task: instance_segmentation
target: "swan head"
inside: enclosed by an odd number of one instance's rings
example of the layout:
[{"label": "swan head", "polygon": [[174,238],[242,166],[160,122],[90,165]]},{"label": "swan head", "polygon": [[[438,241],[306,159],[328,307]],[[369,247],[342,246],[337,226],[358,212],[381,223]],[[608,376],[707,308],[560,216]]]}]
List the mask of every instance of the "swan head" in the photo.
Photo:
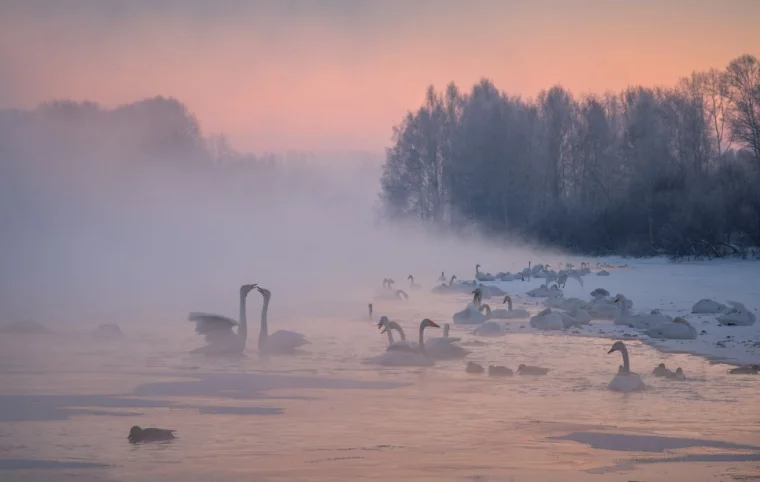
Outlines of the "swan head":
[{"label": "swan head", "polygon": [[510,295],[506,294],[503,300],[503,304],[508,302],[509,300],[510,302],[512,301]]},{"label": "swan head", "polygon": [[421,326],[422,328],[427,327],[441,328],[440,327],[440,326],[431,320],[427,318],[422,321]]},{"label": "swan head", "polygon": [[482,265],[476,264],[476,269],[479,269],[481,266]]},{"label": "swan head", "polygon": [[622,341],[618,341],[613,344],[612,348],[608,351],[608,354],[612,353],[615,351],[627,351],[625,345]]},{"label": "swan head", "polygon": [[389,318],[387,316],[383,315],[380,319],[377,325],[377,327],[378,329],[384,326],[387,326],[390,322]]},{"label": "swan head", "polygon": [[452,275],[451,281],[452,279],[452,281],[458,279],[456,276],[457,275]]},{"label": "swan head", "polygon": [[414,279],[412,275],[410,275],[412,274],[408,275],[407,280],[412,280],[413,282],[413,278]]},{"label": "swan head", "polygon": [[265,300],[269,300],[271,297],[271,293],[268,289],[257,286],[256,287],[256,288],[261,294]]},{"label": "swan head", "polygon": [[242,296],[247,296],[248,293],[253,290],[257,288],[257,284],[245,284],[240,287],[240,292]]},{"label": "swan head", "polygon": [[135,440],[139,439],[140,436],[142,431],[142,428],[138,426],[133,426],[130,430],[128,437],[129,440]]}]

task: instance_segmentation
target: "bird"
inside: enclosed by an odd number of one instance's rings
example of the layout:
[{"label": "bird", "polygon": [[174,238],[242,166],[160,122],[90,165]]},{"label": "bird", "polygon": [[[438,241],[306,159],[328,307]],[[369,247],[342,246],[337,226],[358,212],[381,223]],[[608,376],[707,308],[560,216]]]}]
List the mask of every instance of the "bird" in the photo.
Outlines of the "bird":
[{"label": "bird", "polygon": [[271,296],[271,292],[267,289],[256,286],[256,288],[263,297],[263,302],[260,325],[260,332],[258,342],[258,348],[260,353],[267,354],[293,354],[297,348],[310,343],[303,334],[288,330],[279,330],[269,335],[268,330],[267,314]]},{"label": "bird", "polygon": [[151,442],[172,440],[176,438],[174,434],[175,430],[171,430],[155,428],[147,428],[143,429],[138,426],[133,426],[127,438],[132,443]]},{"label": "bird", "polygon": [[645,389],[646,387],[643,381],[639,375],[630,371],[629,355],[625,344],[621,341],[616,341],[608,352],[608,354],[617,351],[621,352],[623,359],[623,366],[619,367],[619,371],[613,379],[608,385],[608,389],[614,391],[627,392],[631,392]]},{"label": "bird", "polygon": [[[239,321],[220,315],[196,312],[192,312],[188,315],[188,319],[196,323],[196,333],[204,335],[207,345],[190,351],[192,353],[200,353],[209,355],[216,354],[240,354],[245,350],[247,337],[246,299],[249,292],[258,287],[256,284],[243,284],[239,290]],[[232,328],[237,326],[237,333],[233,333]]]}]

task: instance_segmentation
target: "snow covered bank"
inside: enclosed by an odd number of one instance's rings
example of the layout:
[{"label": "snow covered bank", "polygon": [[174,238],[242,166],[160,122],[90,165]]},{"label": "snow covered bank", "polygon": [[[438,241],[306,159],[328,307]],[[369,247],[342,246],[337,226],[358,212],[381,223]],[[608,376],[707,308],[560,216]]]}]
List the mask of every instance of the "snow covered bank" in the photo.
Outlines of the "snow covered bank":
[{"label": "snow covered bank", "polygon": [[[590,325],[574,327],[558,333],[586,336],[638,339],[664,352],[687,353],[730,364],[760,364],[760,322],[749,326],[725,326],[718,323],[716,314],[692,314],[693,305],[703,299],[711,299],[724,304],[733,301],[741,302],[757,318],[760,308],[760,262],[744,260],[719,260],[683,263],[674,263],[662,258],[635,260],[619,258],[589,259],[592,267],[598,262],[614,265],[628,265],[628,268],[605,268],[611,276],[596,277],[597,268],[583,278],[583,286],[571,280],[563,290],[565,298],[577,297],[589,301],[591,292],[597,288],[603,288],[613,294],[619,293],[633,301],[633,312],[646,314],[655,309],[672,318],[681,316],[697,329],[698,337],[693,340],[675,340],[655,339],[632,327],[615,325],[612,320],[593,320]],[[525,294],[546,281],[535,278],[529,281],[488,282],[484,285],[494,285],[511,294],[516,306],[526,307],[534,314],[544,309],[546,300],[532,297]],[[527,332],[536,331],[526,320],[506,322],[508,332]]]}]

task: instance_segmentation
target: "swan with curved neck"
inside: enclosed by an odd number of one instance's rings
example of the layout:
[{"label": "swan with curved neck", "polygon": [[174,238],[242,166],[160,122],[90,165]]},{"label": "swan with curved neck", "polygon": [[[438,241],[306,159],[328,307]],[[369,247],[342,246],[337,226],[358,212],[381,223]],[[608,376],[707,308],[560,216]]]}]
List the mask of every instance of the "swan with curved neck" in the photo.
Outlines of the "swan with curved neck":
[{"label": "swan with curved neck", "polygon": [[267,289],[256,286],[256,288],[263,297],[263,302],[261,314],[260,329],[258,344],[258,348],[261,353],[270,354],[293,354],[297,348],[310,343],[302,334],[293,331],[285,330],[279,330],[270,335],[268,332],[268,322],[267,317],[269,304],[271,299],[271,292]]},{"label": "swan with curved neck", "polygon": [[[433,357],[429,355],[426,349],[424,341],[424,329],[427,327],[440,327],[431,320],[426,318],[420,323],[419,336],[419,342],[416,349],[399,348],[397,349],[389,349],[381,355],[365,360],[364,364],[374,364],[388,366],[431,366],[435,363]],[[390,327],[395,322],[391,322],[387,325]],[[395,343],[392,347],[399,343]]]},{"label": "swan with curved neck", "polygon": [[646,387],[640,376],[630,370],[630,362],[627,348],[622,341],[616,341],[608,352],[608,354],[618,351],[622,353],[623,365],[619,367],[619,371],[613,379],[608,385],[609,390],[625,392],[630,392],[642,390]]},{"label": "swan with curved neck", "polygon": [[[196,323],[196,333],[204,335],[208,345],[194,350],[190,353],[219,354],[238,354],[243,352],[246,346],[247,340],[246,300],[249,292],[258,288],[256,284],[245,284],[240,287],[239,294],[239,320],[235,320],[219,315],[205,313],[193,312],[188,315],[188,319]],[[232,328],[237,325],[237,333],[233,333]]]}]

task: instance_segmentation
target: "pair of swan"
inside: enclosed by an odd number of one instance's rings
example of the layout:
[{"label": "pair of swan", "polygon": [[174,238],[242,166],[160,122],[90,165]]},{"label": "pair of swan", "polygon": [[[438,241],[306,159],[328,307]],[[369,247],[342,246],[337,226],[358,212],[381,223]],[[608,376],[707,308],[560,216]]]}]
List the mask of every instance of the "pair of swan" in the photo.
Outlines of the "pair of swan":
[{"label": "pair of swan", "polygon": [[426,349],[424,341],[424,329],[428,327],[440,328],[437,324],[431,320],[426,318],[420,323],[419,334],[419,342],[416,346],[409,344],[405,347],[399,346],[395,349],[396,343],[391,344],[386,352],[378,356],[366,359],[364,364],[373,364],[387,366],[432,366],[436,363],[433,358]]},{"label": "pair of swan", "polygon": [[[422,334],[422,326],[420,329],[420,343],[415,343],[407,341],[403,329],[397,322],[391,321],[386,316],[382,316],[378,324],[378,328],[382,328],[381,333],[387,334],[389,345],[386,351],[393,351],[418,352],[425,351],[429,357],[436,360],[461,359],[471,352],[455,344],[462,338],[449,337],[450,324],[444,324],[444,330],[443,337],[436,337],[428,339],[426,344],[423,343]],[[393,341],[392,330],[396,330],[402,340],[399,341]]]},{"label": "pair of swan", "polygon": [[[247,331],[246,300],[249,292],[256,289],[263,297],[258,344],[259,352],[265,354],[292,354],[298,348],[309,343],[303,335],[294,331],[282,330],[269,334],[267,316],[271,295],[270,291],[255,284],[247,284],[240,287],[239,316],[239,321],[219,315],[194,312],[189,314],[188,319],[196,323],[196,333],[204,335],[207,345],[194,350],[190,353],[199,353],[211,355],[218,354],[240,354],[245,350],[247,341]],[[238,326],[236,334],[232,330],[234,326]]]}]

